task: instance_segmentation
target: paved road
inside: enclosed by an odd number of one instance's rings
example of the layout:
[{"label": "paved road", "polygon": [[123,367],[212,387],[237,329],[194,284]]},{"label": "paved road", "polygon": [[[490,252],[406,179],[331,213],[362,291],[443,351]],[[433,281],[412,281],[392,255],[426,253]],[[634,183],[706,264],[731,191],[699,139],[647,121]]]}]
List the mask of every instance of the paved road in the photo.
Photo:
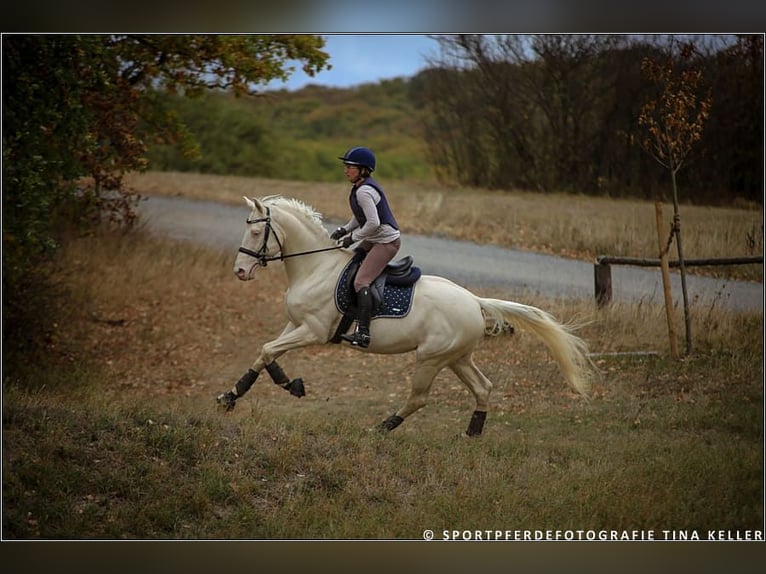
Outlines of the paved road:
[{"label": "paved road", "polygon": [[[593,263],[516,250],[433,237],[406,235],[402,239],[401,256],[412,255],[424,273],[446,277],[466,287],[488,287],[506,289],[513,293],[538,295],[555,298],[594,298],[594,276]],[[242,236],[247,210],[245,206],[239,207],[216,203],[155,196],[141,203],[142,220],[150,231],[178,239],[200,242],[232,250],[232,261]],[[687,285],[690,298],[697,305],[724,307],[739,310],[763,311],[763,283],[731,281],[687,275]],[[660,269],[612,266],[613,297],[615,301],[644,301],[648,303],[664,304]],[[674,297],[679,305],[681,296],[680,275],[671,272]],[[329,230],[337,226],[338,222],[325,222]]]}]

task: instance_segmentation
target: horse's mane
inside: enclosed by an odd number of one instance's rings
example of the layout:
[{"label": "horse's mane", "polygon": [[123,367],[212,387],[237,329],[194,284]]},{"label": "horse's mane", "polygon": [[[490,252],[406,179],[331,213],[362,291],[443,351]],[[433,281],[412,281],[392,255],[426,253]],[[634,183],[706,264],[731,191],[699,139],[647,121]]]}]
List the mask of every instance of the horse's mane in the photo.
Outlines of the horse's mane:
[{"label": "horse's mane", "polygon": [[295,198],[290,198],[279,195],[272,195],[261,198],[261,202],[266,205],[272,206],[283,207],[291,211],[297,212],[315,224],[326,233],[328,233],[322,224],[322,214],[317,211],[311,206]]}]

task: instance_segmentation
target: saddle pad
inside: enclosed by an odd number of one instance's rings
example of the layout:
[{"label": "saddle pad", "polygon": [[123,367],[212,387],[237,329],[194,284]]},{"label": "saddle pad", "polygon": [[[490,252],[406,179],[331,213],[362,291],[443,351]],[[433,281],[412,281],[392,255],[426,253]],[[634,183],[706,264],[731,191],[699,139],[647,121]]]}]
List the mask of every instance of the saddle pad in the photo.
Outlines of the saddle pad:
[{"label": "saddle pad", "polygon": [[[383,300],[380,306],[373,311],[372,318],[399,318],[408,315],[411,309],[414,285],[402,286],[385,284],[383,295]],[[335,289],[335,303],[339,312],[346,314],[350,308],[356,306],[356,296],[352,289],[347,289],[348,277],[352,264],[348,263],[341,274]]]}]

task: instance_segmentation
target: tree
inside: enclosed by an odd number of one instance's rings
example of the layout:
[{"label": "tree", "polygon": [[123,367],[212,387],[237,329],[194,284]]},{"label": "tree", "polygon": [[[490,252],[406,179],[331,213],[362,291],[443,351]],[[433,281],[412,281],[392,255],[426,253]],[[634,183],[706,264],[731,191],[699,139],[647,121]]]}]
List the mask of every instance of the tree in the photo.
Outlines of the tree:
[{"label": "tree", "polygon": [[173,142],[192,152],[195,143],[178,118],[169,111],[159,93],[166,92],[195,96],[209,89],[227,90],[237,95],[256,94],[258,86],[276,78],[285,79],[293,69],[289,62],[298,62],[309,76],[328,66],[322,37],[303,35],[3,35],[3,341],[24,341],[36,328],[29,316],[39,305],[30,304],[31,289],[40,285],[33,272],[39,263],[55,251],[58,222],[89,225],[106,217],[124,223],[132,224],[137,197],[122,185],[125,172],[145,169],[147,144],[153,141]]},{"label": "tree", "polygon": [[[599,189],[603,159],[614,146],[612,134],[620,105],[633,99],[633,94],[624,92],[628,82],[617,85],[627,67],[618,65],[632,55],[623,49],[630,44],[629,38],[613,35],[464,35],[434,36],[441,48],[440,57],[432,62],[442,73],[431,75],[423,87],[435,149],[452,151],[447,157],[459,182],[488,187],[520,187],[545,191],[589,191]],[[619,100],[616,95],[619,88],[624,89]]]},{"label": "tree", "polygon": [[641,142],[642,147],[661,165],[669,171],[671,176],[674,210],[673,226],[672,231],[676,241],[681,277],[686,331],[686,353],[691,353],[691,326],[681,234],[678,193],[676,175],[684,163],[694,143],[701,138],[704,125],[710,112],[711,96],[709,91],[700,98],[698,94],[703,77],[701,71],[689,65],[695,53],[693,43],[682,43],[678,52],[678,61],[674,50],[675,44],[671,38],[670,48],[664,62],[649,57],[643,61],[642,72],[646,79],[658,87],[657,93],[642,106],[638,123],[645,128],[645,135]]},{"label": "tree", "polygon": [[[311,76],[326,67],[328,55],[321,50],[325,42],[321,37],[302,35],[259,35],[237,36],[205,35],[7,35],[3,37],[3,157],[4,161],[3,200],[3,249],[38,252],[52,246],[52,213],[68,209],[79,221],[104,214],[130,223],[134,217],[130,192],[123,189],[122,177],[126,172],[145,169],[147,143],[153,140],[170,141],[192,151],[195,144],[176,116],[168,112],[158,92],[180,93],[192,97],[210,89],[228,90],[237,95],[256,94],[258,86],[276,78],[285,79],[293,69],[288,61],[303,62],[303,70]],[[90,177],[88,185],[81,178]]]},{"label": "tree", "polygon": [[712,53],[704,76],[711,82],[714,104],[699,146],[706,156],[695,166],[695,173],[699,179],[699,183],[711,182],[708,193],[720,193],[722,189],[729,191],[731,196],[758,203],[763,203],[764,159],[764,38],[763,34],[749,34],[724,38],[723,48]]}]

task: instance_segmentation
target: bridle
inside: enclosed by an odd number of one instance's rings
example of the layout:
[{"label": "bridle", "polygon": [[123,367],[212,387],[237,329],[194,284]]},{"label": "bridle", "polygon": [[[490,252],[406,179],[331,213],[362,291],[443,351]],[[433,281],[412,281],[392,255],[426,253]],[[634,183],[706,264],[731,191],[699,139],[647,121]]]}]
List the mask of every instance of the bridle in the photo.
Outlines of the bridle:
[{"label": "bridle", "polygon": [[[260,265],[264,267],[271,261],[282,261],[288,258],[341,249],[341,245],[325,248],[307,251],[284,255],[282,243],[279,238],[275,230],[273,230],[271,223],[270,208],[266,206],[266,217],[254,219],[247,218],[246,222],[248,225],[258,223],[266,223],[263,242],[258,251],[253,251],[241,245],[237,251],[256,259]],[[275,256],[267,256],[268,242],[271,233],[273,233],[279,247],[279,254]]]}]

